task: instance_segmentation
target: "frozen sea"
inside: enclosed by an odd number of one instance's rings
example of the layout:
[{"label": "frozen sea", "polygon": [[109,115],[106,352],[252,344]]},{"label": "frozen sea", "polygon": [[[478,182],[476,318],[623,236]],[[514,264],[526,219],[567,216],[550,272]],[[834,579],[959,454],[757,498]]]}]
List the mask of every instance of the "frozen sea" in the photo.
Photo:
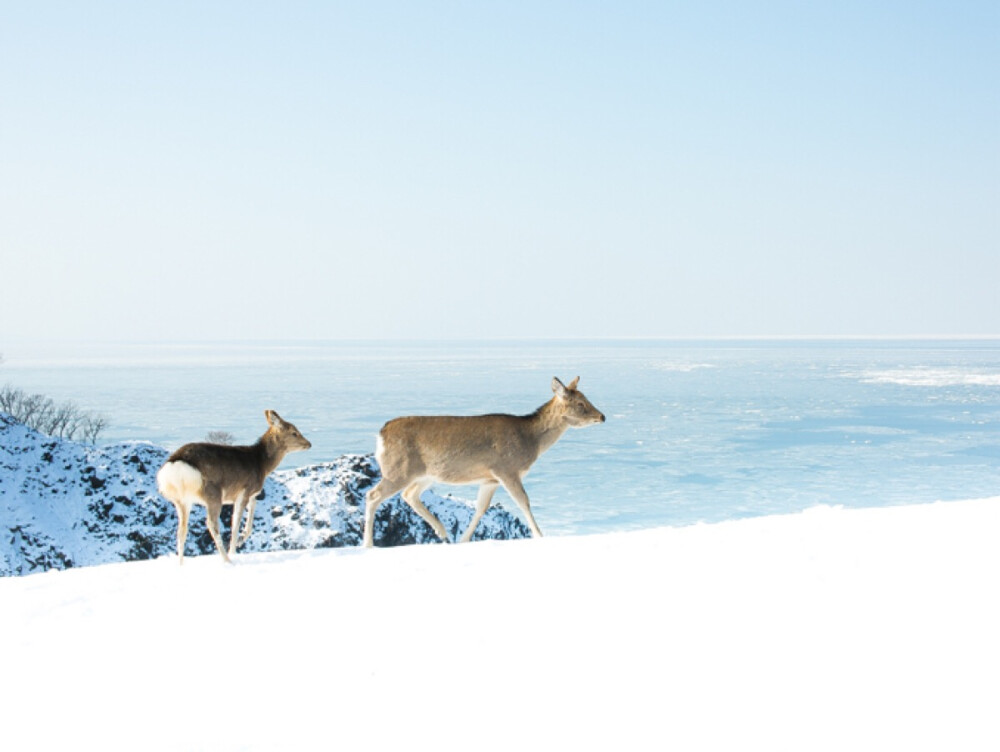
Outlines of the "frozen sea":
[{"label": "frozen sea", "polygon": [[[571,431],[535,464],[525,484],[542,531],[558,535],[619,531],[792,512],[823,504],[870,507],[1000,495],[1000,339],[977,340],[546,341],[375,343],[364,342],[65,345],[3,343],[0,382],[73,402],[110,420],[102,441],[147,440],[171,448],[205,437],[209,430],[230,431],[240,443],[253,441],[265,428],[263,409],[273,408],[303,431],[315,448],[287,457],[284,467],[323,462],[343,454],[372,452],[376,433],[387,419],[409,414],[529,413],[549,398],[551,377],[580,378],[580,388],[608,417],[607,423]],[[440,491],[472,500],[476,490],[441,486]],[[501,489],[497,501],[515,510]]]}]

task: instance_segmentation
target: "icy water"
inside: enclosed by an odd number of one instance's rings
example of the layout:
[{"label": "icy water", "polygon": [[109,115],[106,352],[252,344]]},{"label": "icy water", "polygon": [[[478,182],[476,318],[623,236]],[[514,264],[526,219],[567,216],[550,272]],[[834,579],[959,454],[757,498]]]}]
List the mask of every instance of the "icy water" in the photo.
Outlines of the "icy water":
[{"label": "icy water", "polygon": [[[548,534],[581,534],[710,521],[796,511],[820,504],[864,507],[1000,495],[1000,340],[924,341],[648,341],[592,342],[231,344],[151,346],[4,346],[0,382],[73,401],[110,419],[103,441],[147,440],[172,448],[217,429],[232,432],[240,442],[252,442],[265,428],[263,409],[273,407],[314,442],[312,451],[290,455],[284,467],[322,462],[345,453],[371,453],[376,432],[388,418],[409,414],[529,413],[551,396],[550,379],[581,377],[580,388],[608,417],[607,423],[571,431],[537,462],[525,483],[539,524]],[[444,487],[439,490],[472,499],[475,490]],[[496,500],[514,508],[502,490]]]}]

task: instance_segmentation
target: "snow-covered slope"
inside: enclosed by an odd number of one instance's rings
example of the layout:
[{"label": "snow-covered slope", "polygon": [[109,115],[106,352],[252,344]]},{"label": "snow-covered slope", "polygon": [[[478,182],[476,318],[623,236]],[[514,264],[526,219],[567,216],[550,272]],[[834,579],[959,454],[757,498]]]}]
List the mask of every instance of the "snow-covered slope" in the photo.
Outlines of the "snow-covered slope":
[{"label": "snow-covered slope", "polygon": [[[0,575],[19,575],[53,569],[153,558],[176,551],[176,514],[171,504],[158,496],[154,475],[169,453],[149,443],[123,443],[97,447],[46,437],[0,413]],[[371,456],[350,455],[332,462],[272,473],[257,505],[253,535],[239,551],[246,552],[353,546],[361,541],[364,493],[378,478],[378,467]],[[381,506],[376,517],[376,545],[389,546],[411,543],[438,542],[434,532],[398,497]],[[454,536],[462,533],[472,517],[472,504],[427,492],[423,500]],[[529,536],[526,526],[502,508],[493,506],[477,527],[476,539],[509,539]],[[186,554],[217,554],[204,524],[203,508],[192,515]],[[224,538],[227,542],[231,507],[223,511]]]},{"label": "snow-covered slope", "polygon": [[3,651],[0,691],[0,745],[9,750],[412,750],[748,750],[829,751],[1000,750],[1000,612],[996,595],[1000,586],[999,499],[865,510],[814,509],[799,515],[620,534],[454,545],[247,554],[228,567],[215,555],[178,565],[169,558],[0,579],[0,641]]}]

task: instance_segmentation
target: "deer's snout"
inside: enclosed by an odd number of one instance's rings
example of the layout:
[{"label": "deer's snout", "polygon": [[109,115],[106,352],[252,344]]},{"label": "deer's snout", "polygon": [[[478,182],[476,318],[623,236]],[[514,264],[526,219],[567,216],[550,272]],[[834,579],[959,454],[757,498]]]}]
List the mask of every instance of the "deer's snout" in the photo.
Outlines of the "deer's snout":
[{"label": "deer's snout", "polygon": [[606,416],[602,413],[601,412],[599,421],[602,423],[606,422]]}]

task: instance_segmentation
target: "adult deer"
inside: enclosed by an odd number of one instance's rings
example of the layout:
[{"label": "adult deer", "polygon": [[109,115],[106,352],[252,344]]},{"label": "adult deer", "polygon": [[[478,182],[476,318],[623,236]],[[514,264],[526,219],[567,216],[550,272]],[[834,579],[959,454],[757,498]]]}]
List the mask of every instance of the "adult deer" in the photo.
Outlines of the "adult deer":
[{"label": "adult deer", "polygon": [[440,539],[447,542],[448,536],[442,524],[421,501],[420,496],[434,481],[455,485],[480,484],[473,519],[461,539],[468,542],[498,488],[501,484],[522,510],[534,537],[540,537],[541,533],[531,512],[529,500],[521,480],[539,456],[555,443],[569,427],[579,427],[605,421],[605,417],[577,388],[579,376],[567,386],[556,378],[552,380],[553,398],[530,415],[520,416],[501,414],[461,417],[449,416],[401,417],[386,423],[378,437],[375,457],[382,471],[382,479],[366,496],[364,546],[373,546],[375,513],[380,503],[402,489],[402,497],[433,529]]},{"label": "adult deer", "polygon": [[[236,446],[208,443],[189,443],[176,450],[157,473],[159,493],[174,504],[178,515],[177,551],[179,560],[182,564],[191,507],[196,504],[205,505],[207,527],[218,551],[227,564],[238,546],[250,537],[256,501],[266,478],[280,463],[286,454],[292,451],[309,449],[311,445],[292,423],[284,421],[274,410],[266,410],[265,414],[269,427],[254,445]],[[219,526],[219,517],[223,505],[234,505],[228,554],[223,547]],[[246,507],[247,515],[242,534],[238,536],[241,518]]]}]

